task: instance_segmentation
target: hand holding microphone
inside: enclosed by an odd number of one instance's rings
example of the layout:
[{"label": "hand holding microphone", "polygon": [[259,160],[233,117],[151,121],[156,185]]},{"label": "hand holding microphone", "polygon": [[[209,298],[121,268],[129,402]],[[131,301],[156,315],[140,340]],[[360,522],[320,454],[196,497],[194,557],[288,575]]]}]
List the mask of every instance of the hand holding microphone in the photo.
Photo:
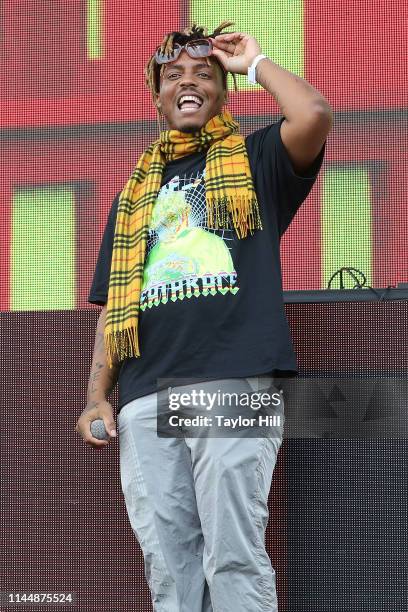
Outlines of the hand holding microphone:
[{"label": "hand holding microphone", "polygon": [[83,438],[85,443],[95,448],[101,448],[109,444],[111,437],[116,437],[116,427],[111,404],[105,400],[93,400],[88,402],[85,408],[81,414],[76,424],[75,429]]}]

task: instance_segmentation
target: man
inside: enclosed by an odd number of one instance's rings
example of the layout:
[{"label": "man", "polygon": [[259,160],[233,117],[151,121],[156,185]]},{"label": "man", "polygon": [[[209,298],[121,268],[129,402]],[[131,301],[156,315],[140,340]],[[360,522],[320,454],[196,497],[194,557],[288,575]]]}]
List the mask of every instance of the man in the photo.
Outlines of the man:
[{"label": "man", "polygon": [[[225,22],[209,36],[207,30],[197,26],[167,35],[148,63],[145,76],[155,104],[168,126],[143,154],[125,188],[114,198],[100,249],[89,301],[103,306],[98,322],[88,392],[88,402],[75,427],[90,446],[98,449],[109,444],[90,435],[90,422],[101,417],[110,436],[116,436],[112,407],[107,398],[119,377],[118,421],[122,488],[130,522],[142,549],[154,610],[170,612],[277,612],[275,574],[264,546],[268,495],[282,433],[250,438],[243,430],[234,437],[157,437],[157,391],[163,378],[176,381],[172,392],[181,390],[180,380],[208,381],[212,389],[233,389],[243,394],[266,385],[274,389],[274,376],[296,375],[296,362],[283,306],[279,250],[279,240],[312,187],[323,159],[326,138],[332,126],[332,114],[326,99],[308,83],[262,55],[257,39],[244,33],[220,33],[233,22]],[[284,118],[243,138],[225,105],[228,101],[227,74],[255,74],[257,82],[277,100]]]}]

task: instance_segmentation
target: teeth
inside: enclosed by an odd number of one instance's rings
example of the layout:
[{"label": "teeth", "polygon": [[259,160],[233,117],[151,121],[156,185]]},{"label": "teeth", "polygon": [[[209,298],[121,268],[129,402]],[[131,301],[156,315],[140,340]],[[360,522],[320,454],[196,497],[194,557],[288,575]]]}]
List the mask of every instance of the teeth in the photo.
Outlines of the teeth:
[{"label": "teeth", "polygon": [[187,96],[182,96],[178,104],[179,108],[181,106],[183,102],[188,101],[192,101],[200,105],[201,107],[202,102],[203,101],[199,98],[195,96],[189,95],[185,95]]}]

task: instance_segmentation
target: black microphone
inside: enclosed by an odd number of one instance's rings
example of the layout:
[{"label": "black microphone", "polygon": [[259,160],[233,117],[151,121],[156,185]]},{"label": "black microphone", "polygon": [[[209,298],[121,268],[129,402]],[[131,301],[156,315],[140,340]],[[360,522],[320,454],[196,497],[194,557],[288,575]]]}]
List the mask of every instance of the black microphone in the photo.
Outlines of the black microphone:
[{"label": "black microphone", "polygon": [[100,419],[93,420],[90,425],[90,429],[93,436],[94,437],[101,440],[108,440],[110,437],[106,430],[103,419],[98,418]]}]

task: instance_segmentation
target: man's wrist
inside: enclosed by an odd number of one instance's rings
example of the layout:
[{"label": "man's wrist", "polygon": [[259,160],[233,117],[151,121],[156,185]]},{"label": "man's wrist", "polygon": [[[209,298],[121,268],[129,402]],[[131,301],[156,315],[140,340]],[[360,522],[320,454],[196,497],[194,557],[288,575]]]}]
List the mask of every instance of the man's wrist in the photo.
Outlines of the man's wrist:
[{"label": "man's wrist", "polygon": [[250,66],[248,68],[247,74],[248,78],[248,82],[251,84],[257,84],[258,82],[256,78],[256,69],[258,65],[259,62],[263,59],[267,59],[267,56],[263,54],[258,54],[252,61]]},{"label": "man's wrist", "polygon": [[107,401],[107,395],[105,394],[98,394],[92,393],[94,394],[88,394],[87,397],[87,403],[94,403],[95,405],[99,403]]}]

